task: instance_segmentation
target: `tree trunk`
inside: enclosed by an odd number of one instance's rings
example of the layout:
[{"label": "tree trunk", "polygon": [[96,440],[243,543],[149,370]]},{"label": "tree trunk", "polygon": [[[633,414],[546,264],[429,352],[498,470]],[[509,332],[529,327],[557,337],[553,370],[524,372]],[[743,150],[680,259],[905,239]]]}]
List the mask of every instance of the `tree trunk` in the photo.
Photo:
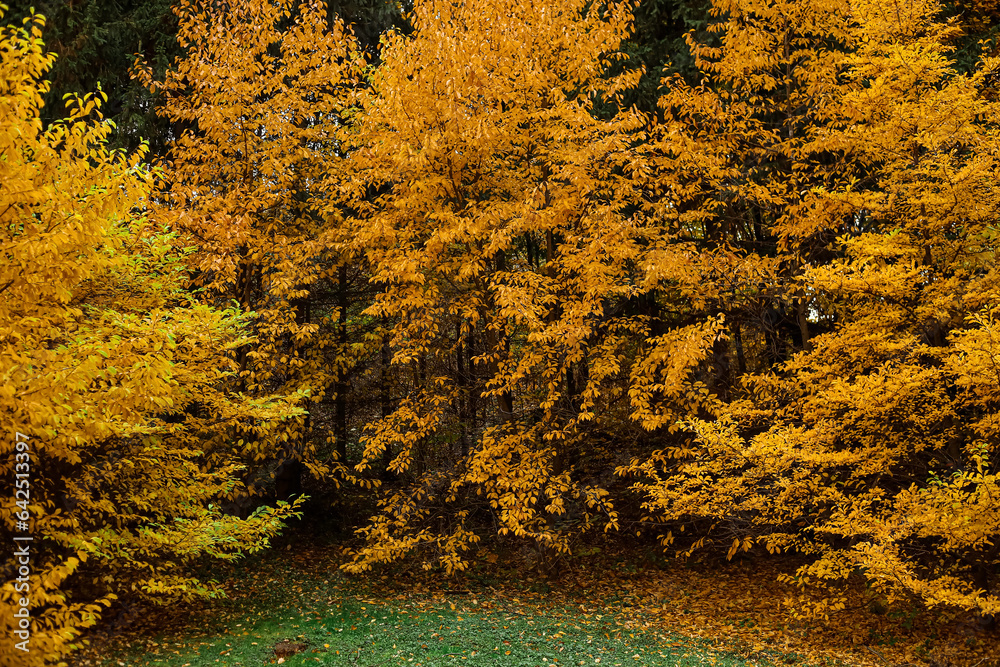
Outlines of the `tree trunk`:
[{"label": "tree trunk", "polygon": [[[389,415],[391,411],[391,402],[389,380],[389,368],[391,360],[390,355],[389,337],[386,333],[382,339],[380,359],[381,363],[381,371],[379,393],[380,391],[380,417],[385,420]],[[387,444],[382,454],[383,462],[383,480],[387,480],[390,476],[390,472],[389,468],[393,457],[392,448]]]},{"label": "tree trunk", "polygon": [[[347,391],[347,371],[341,364],[337,372],[335,408],[335,437],[339,459],[343,464],[347,465],[347,413],[346,409]],[[343,355],[347,347],[347,265],[341,265],[338,270],[338,288],[337,292],[338,308],[338,328],[337,335],[339,354]]]},{"label": "tree trunk", "polygon": [[[237,282],[235,286],[236,297],[240,304],[241,309],[245,312],[253,310],[253,280],[256,266],[244,259],[240,264],[237,274]],[[240,346],[236,353],[239,366],[239,380],[237,384],[238,392],[243,393],[247,392],[247,375],[249,368],[249,360],[248,355],[251,348],[249,344]]]},{"label": "tree trunk", "polygon": [[742,376],[746,373],[746,366],[745,355],[742,338],[741,324],[739,320],[733,317],[732,325],[733,337],[736,348],[738,373]]},{"label": "tree trunk", "polygon": [[[496,344],[494,348],[499,355],[498,361],[494,365],[494,378],[500,373],[500,362],[506,359],[509,353],[509,339],[505,326],[496,335]],[[509,388],[498,395],[498,407],[500,415],[500,420],[505,423],[509,421],[513,418],[513,401],[512,394]],[[501,250],[496,253],[496,272],[506,271],[506,255],[505,251]]]},{"label": "tree trunk", "polygon": [[804,350],[811,348],[809,326],[807,317],[808,305],[807,299],[803,298],[796,299],[796,318],[800,333],[802,348]]},{"label": "tree trunk", "polygon": [[474,433],[476,427],[478,412],[478,406],[479,390],[473,362],[474,352],[474,333],[470,325],[466,338],[466,343],[465,345],[467,358],[468,380],[468,407],[469,429],[470,433]]},{"label": "tree trunk", "polygon": [[460,429],[460,451],[462,457],[467,457],[469,448],[468,443],[468,428],[466,410],[466,405],[468,390],[468,386],[463,355],[463,348],[461,332],[461,322],[456,325],[457,350],[456,348],[458,394],[457,399],[457,413]]}]

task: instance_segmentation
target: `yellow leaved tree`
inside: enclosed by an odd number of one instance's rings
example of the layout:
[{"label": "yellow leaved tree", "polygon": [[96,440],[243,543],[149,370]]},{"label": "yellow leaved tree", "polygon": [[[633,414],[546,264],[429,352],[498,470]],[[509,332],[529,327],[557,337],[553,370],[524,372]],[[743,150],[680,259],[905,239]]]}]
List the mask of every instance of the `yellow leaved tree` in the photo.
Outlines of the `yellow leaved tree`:
[{"label": "yellow leaved tree", "polygon": [[[743,325],[747,372],[732,402],[718,408],[719,420],[688,420],[696,441],[676,458],[666,451],[626,468],[647,476],[635,487],[647,495],[647,507],[663,520],[700,528],[701,545],[713,541],[733,554],[759,544],[771,551],[795,550],[813,557],[796,576],[801,585],[833,586],[859,574],[888,600],[910,599],[992,615],[1000,611],[995,567],[1000,563],[996,465],[1000,464],[996,248],[1000,177],[996,59],[984,59],[969,76],[957,73],[948,59],[955,24],[939,20],[940,4],[931,0],[892,5],[880,2],[716,0],[718,47],[692,44],[707,79],[697,88],[672,79],[661,102],[667,120],[658,141],[660,183],[671,194],[677,225],[701,229],[710,243],[700,257],[726,257],[734,268],[724,294],[730,305],[730,341],[736,341],[733,320]],[[797,613],[826,615],[844,605],[842,595],[832,587],[825,602],[814,607],[795,601]],[[783,330],[763,315],[778,311],[788,326]]]},{"label": "yellow leaved tree", "polygon": [[598,117],[596,101],[613,109],[622,92],[635,86],[642,70],[620,68],[619,45],[631,28],[630,4],[555,0],[537,2],[426,0],[414,3],[411,34],[391,33],[382,38],[381,64],[371,75],[353,131],[350,160],[355,176],[342,186],[358,214],[351,219],[353,248],[367,259],[381,294],[366,312],[381,319],[389,331],[392,363],[406,391],[393,412],[372,424],[363,437],[365,466],[388,457],[391,470],[413,482],[381,499],[382,510],[361,533],[367,541],[346,568],[354,572],[407,555],[450,572],[466,567],[466,552],[480,539],[482,527],[521,538],[555,552],[566,552],[571,534],[588,525],[615,527],[617,518],[601,479],[580,472],[589,444],[608,441],[627,414],[625,398],[633,333],[649,327],[640,305],[639,268],[650,229],[642,217],[644,171],[633,149],[643,140],[647,119],[634,110],[622,110],[606,120]]},{"label": "yellow leaved tree", "polygon": [[[135,74],[165,101],[158,111],[179,129],[162,167],[151,215],[197,249],[191,258],[206,301],[221,305],[235,300],[245,312],[253,312],[253,341],[239,347],[239,390],[250,396],[289,395],[322,418],[325,405],[343,397],[354,356],[346,341],[346,304],[343,295],[349,267],[338,221],[342,216],[323,185],[338,174],[343,156],[341,145],[363,58],[349,29],[339,20],[329,23],[324,3],[284,0],[225,2],[184,0],[174,8],[179,18],[178,40],[186,52],[158,82],[149,69],[138,68]],[[235,455],[248,466],[241,492],[260,495],[280,463],[296,479],[305,467],[319,477],[331,471],[328,441],[334,441],[342,461],[346,456],[344,428],[325,439],[324,421],[315,417],[285,421],[278,439],[263,437],[257,422],[238,423],[235,431],[204,445],[220,461]],[[337,402],[337,424],[343,424],[342,400]]]},{"label": "yellow leaved tree", "polygon": [[[78,646],[80,631],[93,625],[113,600],[143,599],[163,603],[216,595],[217,583],[197,578],[192,568],[203,556],[230,558],[264,547],[296,508],[264,509],[246,521],[222,515],[214,503],[234,485],[237,465],[208,466],[199,443],[237,421],[252,420],[266,426],[300,413],[286,400],[235,401],[226,388],[237,369],[233,350],[245,343],[246,317],[235,310],[219,310],[189,303],[184,251],[174,238],[133,215],[148,197],[150,173],[140,165],[141,154],[127,156],[104,148],[111,126],[100,119],[98,94],[70,100],[67,119],[43,128],[39,114],[52,57],[44,52],[41,17],[29,16],[22,27],[3,27],[0,39],[0,253],[0,475],[17,489],[0,499],[0,538],[19,552],[0,566],[3,643],[0,664],[36,665],[56,663]],[[181,419],[186,412],[198,412],[197,420]]]}]

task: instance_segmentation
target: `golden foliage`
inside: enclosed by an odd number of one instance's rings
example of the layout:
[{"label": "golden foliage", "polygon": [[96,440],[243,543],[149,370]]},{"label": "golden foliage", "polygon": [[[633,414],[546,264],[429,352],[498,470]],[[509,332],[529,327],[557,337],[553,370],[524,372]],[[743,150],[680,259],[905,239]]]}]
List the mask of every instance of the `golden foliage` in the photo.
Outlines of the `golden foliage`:
[{"label": "golden foliage", "polygon": [[[200,555],[228,558],[264,547],[295,508],[266,509],[245,522],[224,515],[210,503],[233,485],[236,466],[202,467],[201,442],[228,421],[295,414],[288,403],[237,404],[222,387],[233,372],[233,362],[219,353],[243,342],[246,318],[235,311],[190,305],[184,292],[184,251],[166,234],[132,215],[148,196],[150,173],[140,165],[141,154],[125,156],[104,147],[111,125],[100,120],[98,95],[70,99],[67,118],[44,129],[39,119],[44,76],[53,59],[42,50],[42,17],[30,16],[21,28],[4,28],[0,37],[0,113],[6,121],[0,134],[0,251],[4,259],[0,267],[0,428],[3,432],[0,472],[11,481],[16,470],[27,475],[20,501],[8,493],[0,502],[0,531],[6,544],[14,544],[13,535],[28,536],[30,574],[17,581],[6,568],[0,598],[8,611],[25,598],[32,618],[29,652],[11,647],[17,620],[5,612],[3,664],[37,665],[55,662],[75,648],[81,630],[92,625],[115,597],[138,597],[161,602],[215,595],[218,585],[195,578],[187,567]],[[172,418],[199,403],[202,417],[186,424]]]},{"label": "golden foliage", "polygon": [[[158,112],[185,130],[171,145],[169,159],[165,161],[152,215],[197,249],[191,259],[211,303],[234,301],[253,315],[254,340],[239,349],[240,390],[254,396],[285,395],[304,406],[330,400],[337,379],[353,362],[354,353],[336,337],[337,313],[310,307],[313,290],[337,277],[337,269],[347,261],[337,220],[341,217],[323,185],[337,177],[340,147],[362,60],[350,31],[340,20],[327,24],[325,4],[276,0],[268,2],[181,2],[174,8],[180,22],[178,40],[187,50],[162,81],[154,81],[150,70],[137,68],[137,75],[166,99]],[[269,460],[302,459],[317,476],[328,472],[303,419],[288,419],[274,438],[265,438],[250,424],[237,424],[237,430],[211,448],[228,458],[235,442],[238,456],[249,468],[247,483]]]},{"label": "golden foliage", "polygon": [[[412,35],[387,34],[370,89],[363,94],[351,161],[356,176],[345,184],[360,215],[352,221],[352,246],[367,258],[381,293],[367,312],[392,323],[393,365],[414,370],[414,388],[394,413],[371,427],[365,438],[365,464],[391,450],[397,473],[409,469],[417,451],[431,441],[459,440],[445,456],[455,467],[450,475],[425,477],[409,492],[387,497],[350,569],[359,570],[427,545],[427,566],[436,560],[449,571],[465,567],[459,555],[479,539],[465,527],[468,508],[475,506],[495,515],[500,534],[512,533],[565,551],[567,537],[553,526],[571,503],[590,520],[602,514],[609,527],[617,520],[603,490],[582,485],[568,464],[585,424],[592,422],[622,390],[614,385],[630,352],[628,334],[644,327],[639,320],[609,313],[610,305],[637,295],[635,269],[648,230],[624,212],[643,198],[635,180],[642,168],[629,149],[643,139],[644,117],[627,110],[606,121],[595,117],[594,99],[612,100],[638,81],[639,69],[607,77],[632,18],[627,3],[592,4],[576,1],[466,3],[434,0],[414,4]],[[434,521],[452,526],[439,538],[419,527]],[[482,426],[475,426],[478,399],[487,399]],[[469,369],[460,376],[446,371],[454,362]]]},{"label": "golden foliage", "polygon": [[[731,555],[760,543],[772,552],[794,550],[815,556],[797,575],[798,584],[826,586],[859,573],[891,601],[915,596],[925,603],[993,614],[1000,610],[990,573],[997,563],[996,466],[1000,450],[996,435],[995,225],[1000,205],[997,120],[1000,107],[985,94],[1000,62],[988,58],[969,76],[956,75],[946,57],[954,26],[936,21],[937,2],[915,2],[887,12],[883,2],[740,2],[716,2],[721,48],[694,46],[710,82],[694,90],[674,80],[661,103],[669,118],[660,146],[686,169],[662,173],[685,203],[679,223],[703,225],[704,236],[729,244],[746,235],[736,224],[766,224],[782,268],[766,286],[798,311],[801,348],[771,370],[744,377],[745,396],[719,409],[720,419],[687,421],[698,443],[676,462],[663,455],[622,468],[646,476],[635,488],[646,494],[648,508],[670,521],[706,521]],[[823,616],[839,609],[833,593],[827,603],[800,611]],[[767,260],[750,250],[745,261],[753,265]]]},{"label": "golden foliage", "polygon": [[[167,598],[212,592],[141,552],[224,555],[266,538],[287,508],[239,525],[204,508],[210,499],[233,492],[239,464],[247,487],[276,459],[304,460],[317,477],[330,472],[373,487],[372,469],[392,480],[346,569],[359,572],[414,553],[429,568],[459,571],[488,531],[565,555],[582,530],[619,528],[613,471],[640,476],[635,486],[668,546],[686,531],[682,554],[713,545],[728,554],[797,551],[810,557],[794,581],[823,588],[862,575],[879,595],[988,614],[1000,611],[996,465],[1000,462],[996,241],[1000,191],[996,58],[961,76],[949,59],[959,24],[939,19],[940,2],[919,0],[890,8],[879,0],[715,0],[710,45],[687,38],[703,78],[694,85],[677,76],[664,78],[656,118],[621,106],[642,75],[620,51],[632,22],[630,2],[422,0],[414,3],[410,31],[384,34],[377,64],[368,65],[350,31],[320,3],[183,1],[177,6],[185,55],[160,82],[138,69],[179,131],[152,202],[144,202],[151,176],[132,159],[105,152],[95,97],[78,100],[69,120],[43,131],[37,120],[39,76],[48,63],[34,35],[10,33],[4,64],[11,129],[4,163],[5,289],[5,394],[15,425],[51,447],[74,508],[53,509],[46,533],[66,549],[61,578],[89,557],[137,590]],[[369,382],[380,345],[379,410],[360,400],[357,437],[348,434],[344,404],[353,376]],[[318,424],[335,401],[340,421],[332,440],[342,460],[330,464]],[[371,283],[374,296],[346,303],[347,270]],[[826,601],[796,609],[802,616],[839,612],[844,597],[832,590]],[[350,438],[364,452],[352,472],[344,466]],[[202,305],[192,305],[186,262],[192,263]],[[130,218],[138,201],[149,207],[154,226]]]}]

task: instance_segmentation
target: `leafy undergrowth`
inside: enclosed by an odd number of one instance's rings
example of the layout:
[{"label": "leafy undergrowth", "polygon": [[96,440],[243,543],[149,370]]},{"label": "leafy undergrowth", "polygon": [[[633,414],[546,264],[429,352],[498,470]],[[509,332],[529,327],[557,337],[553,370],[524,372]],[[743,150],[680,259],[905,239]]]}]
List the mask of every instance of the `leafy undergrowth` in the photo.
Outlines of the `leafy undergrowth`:
[{"label": "leafy undergrowth", "polygon": [[421,572],[403,571],[367,579],[345,578],[336,568],[343,558],[337,549],[316,549],[305,552],[272,552],[223,571],[232,597],[178,617],[153,619],[79,657],[75,664],[88,665],[293,665],[710,665],[740,667],[747,665],[996,665],[1000,641],[970,625],[927,612],[903,614],[883,611],[861,590],[854,591],[849,609],[827,622],[795,621],[783,601],[801,592],[775,582],[783,566],[760,560],[704,564],[658,563],[659,567],[637,568],[635,559],[623,560],[609,549],[564,562],[558,579],[527,576],[524,570],[485,565],[497,556],[484,551],[480,565],[462,579],[444,581]]}]

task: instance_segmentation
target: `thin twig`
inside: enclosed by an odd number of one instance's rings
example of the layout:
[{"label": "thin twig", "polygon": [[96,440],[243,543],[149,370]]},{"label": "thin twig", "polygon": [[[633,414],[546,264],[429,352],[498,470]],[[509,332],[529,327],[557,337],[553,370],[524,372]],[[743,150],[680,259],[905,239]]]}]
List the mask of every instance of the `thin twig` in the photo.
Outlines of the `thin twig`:
[{"label": "thin twig", "polygon": [[891,665],[891,663],[879,652],[878,652],[870,647],[865,646],[867,647],[865,648],[874,655],[875,655],[881,659],[881,660],[887,664]]}]

